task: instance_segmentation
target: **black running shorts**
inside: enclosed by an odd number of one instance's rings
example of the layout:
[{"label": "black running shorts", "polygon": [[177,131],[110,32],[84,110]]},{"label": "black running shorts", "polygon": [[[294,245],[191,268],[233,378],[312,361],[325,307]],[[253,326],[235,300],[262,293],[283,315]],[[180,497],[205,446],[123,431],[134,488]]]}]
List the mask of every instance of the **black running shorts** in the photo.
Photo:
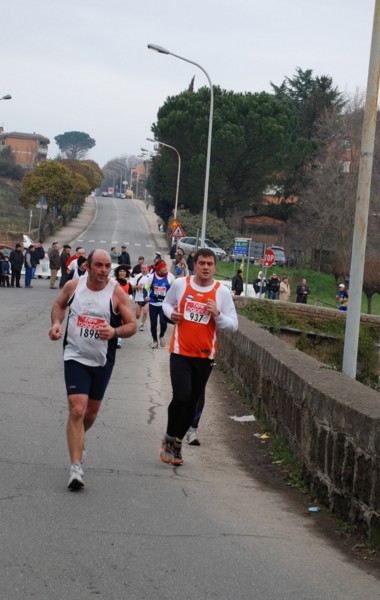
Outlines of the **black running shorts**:
[{"label": "black running shorts", "polygon": [[85,365],[73,360],[64,361],[64,370],[66,387],[68,396],[78,394],[82,394],[87,395],[89,399],[101,401],[103,398],[111,376],[113,368],[113,364],[107,364],[103,367],[96,367]]}]

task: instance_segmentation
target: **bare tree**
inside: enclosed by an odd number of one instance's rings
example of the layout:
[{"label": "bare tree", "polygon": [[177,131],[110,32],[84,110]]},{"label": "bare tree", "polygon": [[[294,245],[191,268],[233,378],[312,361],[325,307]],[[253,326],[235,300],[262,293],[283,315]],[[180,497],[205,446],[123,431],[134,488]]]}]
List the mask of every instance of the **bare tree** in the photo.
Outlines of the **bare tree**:
[{"label": "bare tree", "polygon": [[363,286],[363,290],[367,298],[367,310],[368,314],[372,314],[372,298],[375,293],[380,293],[380,260],[377,254],[371,254],[366,257],[364,273]]},{"label": "bare tree", "polygon": [[[330,251],[333,257],[331,269],[337,278],[346,275],[349,271],[356,200],[363,116],[363,96],[357,93],[348,100],[343,113],[333,110],[325,114],[324,118],[319,122],[317,135],[318,147],[309,170],[307,184],[301,195],[295,219],[299,248],[305,250],[309,248],[318,249],[320,258]],[[371,214],[380,216],[380,209],[377,209],[380,183],[380,158],[378,153],[374,164],[371,200]],[[374,217],[370,221],[368,243],[373,245],[374,234],[379,223],[378,217]],[[376,146],[380,148],[380,135],[377,134]]]}]

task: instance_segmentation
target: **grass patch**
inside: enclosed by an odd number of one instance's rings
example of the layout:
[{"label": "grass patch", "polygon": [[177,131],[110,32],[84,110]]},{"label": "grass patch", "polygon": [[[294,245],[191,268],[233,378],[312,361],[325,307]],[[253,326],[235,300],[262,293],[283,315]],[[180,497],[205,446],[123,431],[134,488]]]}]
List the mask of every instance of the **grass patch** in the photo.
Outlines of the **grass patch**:
[{"label": "grass patch", "polygon": [[[338,370],[342,369],[345,330],[346,319],[334,318],[320,322],[312,316],[303,315],[303,319],[298,319],[293,315],[288,315],[286,311],[273,302],[253,302],[238,310],[240,314],[270,330],[273,334],[279,336],[284,328],[292,328],[301,332],[296,340],[295,346],[301,351]],[[367,323],[361,323],[359,333],[357,380],[377,390],[378,384],[378,353],[376,345],[378,340],[376,329]],[[310,333],[317,334],[317,336],[310,335]]]},{"label": "grass patch", "polygon": [[[319,273],[308,268],[297,269],[290,267],[283,268],[278,267],[267,269],[267,279],[274,272],[280,277],[289,276],[291,291],[292,289],[291,301],[295,303],[295,290],[302,277],[305,277],[311,290],[311,294],[308,298],[308,303],[329,308],[335,308],[339,305],[335,298],[337,291],[335,276],[324,273]],[[216,277],[222,279],[230,279],[240,266],[239,262],[235,264],[222,261],[217,261]],[[246,270],[248,267],[248,283],[252,284],[257,277],[259,271],[263,269],[257,265],[245,265],[243,280],[246,281]],[[372,309],[371,314],[376,315],[380,315],[380,294],[375,294],[372,298]],[[367,314],[367,299],[364,293],[362,297],[361,312]]]}]

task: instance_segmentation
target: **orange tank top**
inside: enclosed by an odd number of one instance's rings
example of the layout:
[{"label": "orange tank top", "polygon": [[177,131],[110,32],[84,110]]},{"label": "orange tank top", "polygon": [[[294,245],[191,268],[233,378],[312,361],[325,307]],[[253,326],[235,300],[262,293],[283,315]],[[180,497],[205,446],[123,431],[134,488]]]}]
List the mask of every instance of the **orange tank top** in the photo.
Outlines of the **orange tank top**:
[{"label": "orange tank top", "polygon": [[202,358],[214,359],[216,354],[217,342],[217,333],[215,319],[208,313],[207,306],[207,300],[210,299],[216,302],[216,291],[220,286],[220,282],[216,282],[211,291],[205,292],[195,290],[190,283],[190,277],[186,277],[186,290],[185,291],[180,302],[179,310],[183,315],[179,324],[175,325],[169,347],[169,351],[180,355]]}]

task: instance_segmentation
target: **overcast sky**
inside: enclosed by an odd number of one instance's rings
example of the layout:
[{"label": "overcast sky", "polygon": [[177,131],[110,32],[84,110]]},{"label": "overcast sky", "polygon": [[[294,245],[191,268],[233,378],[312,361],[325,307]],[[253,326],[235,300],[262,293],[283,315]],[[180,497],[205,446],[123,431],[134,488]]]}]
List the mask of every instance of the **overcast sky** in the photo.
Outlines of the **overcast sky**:
[{"label": "overcast sky", "polygon": [[0,96],[10,93],[13,100],[0,102],[0,123],[6,131],[36,132],[50,138],[49,158],[54,158],[58,150],[54,142],[55,135],[74,130],[84,131],[97,141],[88,156],[102,166],[111,158],[125,154],[139,154],[141,147],[153,147],[145,139],[152,136],[151,125],[155,122],[158,109],[168,96],[176,95],[186,89],[195,74],[195,89],[208,85],[205,75],[196,67],[171,56],[162,55],[147,49],[147,43],[155,43],[202,65],[216,86],[237,92],[271,91],[270,82],[280,84],[286,76],[292,76],[297,68],[312,69],[315,75],[329,75],[341,91],[351,93],[366,87],[375,0],[213,0],[145,0],[141,2],[125,0],[5,0],[1,3],[0,68]]}]

